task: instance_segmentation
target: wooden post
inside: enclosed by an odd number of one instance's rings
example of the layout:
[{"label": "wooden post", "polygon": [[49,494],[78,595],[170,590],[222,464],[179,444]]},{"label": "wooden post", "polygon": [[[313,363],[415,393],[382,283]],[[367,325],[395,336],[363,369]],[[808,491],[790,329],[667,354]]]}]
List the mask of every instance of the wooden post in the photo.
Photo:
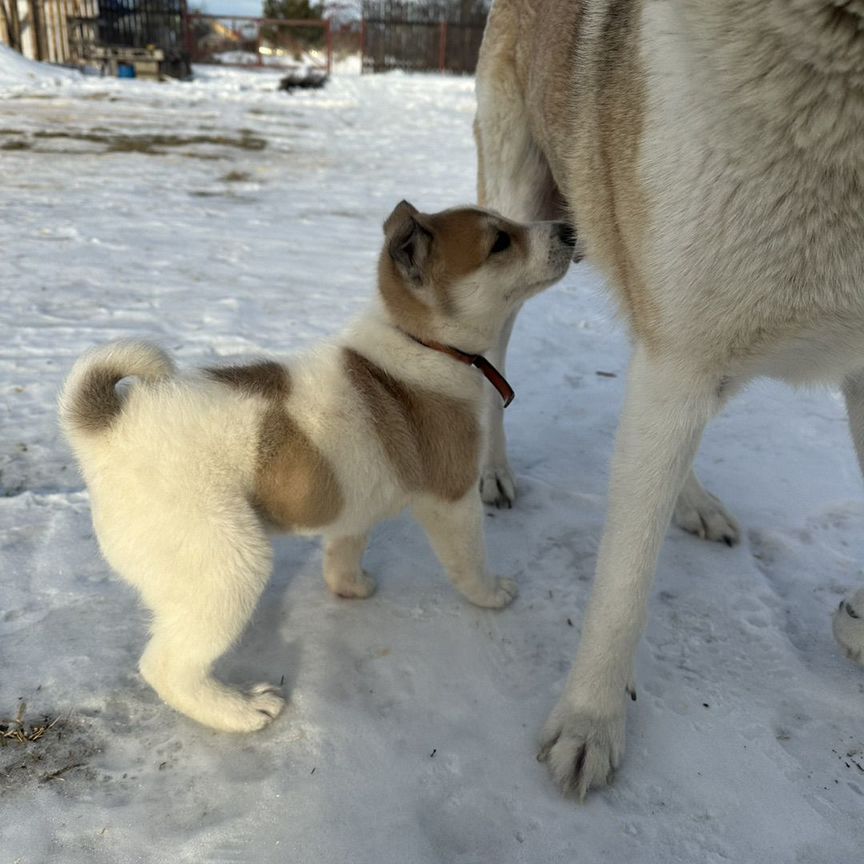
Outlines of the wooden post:
[{"label": "wooden post", "polygon": [[361,74],[365,71],[365,59],[367,35],[367,25],[365,17],[361,19],[360,34],[360,42]]},{"label": "wooden post", "polygon": [[43,0],[42,9],[45,38],[43,46],[46,55],[44,59],[50,62],[58,62],[59,60],[55,39],[57,31],[56,18],[57,4],[48,0]]},{"label": "wooden post", "polygon": [[448,28],[448,23],[446,19],[441,21],[439,41],[439,71],[443,73],[446,71],[446,55]]},{"label": "wooden post", "polygon": [[193,34],[187,0],[181,0],[180,4],[182,21],[181,25],[181,29],[183,49],[188,55],[188,61],[191,65],[192,60],[193,46]]},{"label": "wooden post", "polygon": [[10,46],[20,53],[23,53],[23,47],[21,41],[21,26],[18,5],[18,0],[8,0],[7,8],[9,15],[9,28]]},{"label": "wooden post", "polygon": [[326,40],[327,62],[326,70],[329,77],[332,71],[333,60],[334,40],[332,28],[332,22],[329,18],[325,20],[326,30]]},{"label": "wooden post", "polygon": [[61,48],[64,61],[68,63],[72,60],[70,43],[69,24],[68,19],[69,15],[68,10],[68,0],[59,0],[58,6],[61,25]]},{"label": "wooden post", "polygon": [[42,27],[42,16],[35,0],[28,0],[28,6],[30,22],[29,30],[33,55],[32,59],[39,61],[45,60],[42,45],[43,41],[41,29]]}]

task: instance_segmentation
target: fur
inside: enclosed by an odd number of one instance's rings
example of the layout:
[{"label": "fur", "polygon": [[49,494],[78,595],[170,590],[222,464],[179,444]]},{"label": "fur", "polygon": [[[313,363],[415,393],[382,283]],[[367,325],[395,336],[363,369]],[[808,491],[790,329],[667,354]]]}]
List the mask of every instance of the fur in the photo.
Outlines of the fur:
[{"label": "fur", "polygon": [[[387,220],[380,264],[378,302],[340,338],[288,363],[269,361],[179,373],[163,351],[146,343],[120,342],[88,352],[75,364],[61,395],[60,415],[90,492],[94,526],[105,559],[139,594],[153,615],[151,639],[139,663],[142,675],[168,704],[203,724],[226,731],[253,731],[271,723],[285,704],[276,686],[264,683],[242,692],[214,679],[211,667],[241,635],[270,576],[272,552],[268,531],[319,534],[324,538],[324,579],[333,592],[342,597],[369,597],[376,583],[360,566],[367,535],[377,522],[411,506],[455,587],[473,604],[500,609],[516,597],[516,584],[486,571],[481,500],[477,488],[485,381],[479,372],[415,341],[428,338],[478,354],[491,348],[514,307],[560,278],[566,270],[575,246],[568,226],[558,223],[518,224],[473,207],[425,215],[403,201]],[[509,238],[506,249],[493,251],[502,234]],[[122,392],[117,383],[130,376],[136,380]]]},{"label": "fur", "polygon": [[[626,700],[660,543],[670,519],[702,536],[734,543],[739,529],[720,503],[700,486],[690,467],[705,425],[740,388],[757,376],[771,376],[797,384],[825,383],[843,386],[859,460],[864,462],[864,27],[863,0],[494,0],[476,74],[480,203],[521,219],[543,218],[554,201],[578,228],[589,258],[605,272],[634,337],[634,351],[613,464],[608,518],[577,658],[568,684],[544,731],[541,753],[560,785],[581,795],[607,782],[623,754]],[[510,504],[514,493],[499,410],[492,408],[489,455],[481,478],[485,500]],[[839,609],[835,633],[850,657],[863,657],[858,595]],[[502,364],[510,326],[492,355]]]}]

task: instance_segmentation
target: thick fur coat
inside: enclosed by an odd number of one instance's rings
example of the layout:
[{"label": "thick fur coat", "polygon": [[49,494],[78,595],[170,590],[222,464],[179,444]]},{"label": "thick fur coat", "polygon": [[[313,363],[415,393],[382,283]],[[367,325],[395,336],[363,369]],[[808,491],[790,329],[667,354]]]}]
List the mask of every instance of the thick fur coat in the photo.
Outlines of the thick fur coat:
[{"label": "thick fur coat", "polygon": [[164,351],[143,342],[123,342],[97,348],[77,361],[61,396],[61,419],[90,491],[94,527],[104,556],[119,575],[137,589],[153,616],[151,638],[139,663],[142,675],[169,705],[206,725],[229,731],[252,731],[268,724],[284,706],[278,687],[264,683],[242,692],[214,679],[211,667],[242,633],[272,570],[271,532],[319,534],[324,538],[324,579],[339,597],[369,597],[376,583],[360,566],[369,531],[379,522],[411,506],[454,586],[473,604],[500,609],[516,597],[516,583],[489,575],[485,563],[482,504],[478,490],[486,381],[477,369],[453,359],[452,346],[471,356],[489,350],[514,307],[563,276],[574,252],[575,236],[566,223],[519,224],[473,207],[425,215],[403,201],[385,223],[377,299],[370,311],[339,338],[289,362],[270,361],[179,372]]},{"label": "thick fur coat", "polygon": [[[705,425],[738,389],[757,376],[772,376],[795,384],[826,383],[843,386],[859,460],[864,453],[864,1],[846,0],[494,0],[477,68],[479,201],[515,219],[567,218],[577,226],[588,258],[605,272],[636,342],[613,465],[609,511],[594,589],[571,679],[544,732],[541,754],[563,788],[584,792],[607,781],[623,754],[627,692],[633,693],[633,661],[661,539],[670,519],[699,535],[734,544],[739,534],[734,520],[697,480],[690,467]],[[489,456],[481,474],[484,499],[509,504],[516,493],[507,461],[500,411],[493,407]],[[834,633],[851,657],[864,653],[864,626],[856,610],[864,606],[863,592],[840,607]],[[512,321],[493,355],[502,366]]]}]

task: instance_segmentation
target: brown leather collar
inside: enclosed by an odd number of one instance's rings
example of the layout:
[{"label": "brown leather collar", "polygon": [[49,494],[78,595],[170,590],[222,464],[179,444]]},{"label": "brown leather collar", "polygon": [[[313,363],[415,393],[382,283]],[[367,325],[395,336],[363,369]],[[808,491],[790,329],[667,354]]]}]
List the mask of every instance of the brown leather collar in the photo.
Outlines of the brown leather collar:
[{"label": "brown leather collar", "polygon": [[447,355],[461,363],[477,368],[498,392],[504,403],[504,408],[508,407],[515,398],[515,392],[503,375],[496,369],[494,365],[481,355],[465,352],[457,348],[431,340],[423,340],[409,333],[402,331],[407,336],[420,345]]}]

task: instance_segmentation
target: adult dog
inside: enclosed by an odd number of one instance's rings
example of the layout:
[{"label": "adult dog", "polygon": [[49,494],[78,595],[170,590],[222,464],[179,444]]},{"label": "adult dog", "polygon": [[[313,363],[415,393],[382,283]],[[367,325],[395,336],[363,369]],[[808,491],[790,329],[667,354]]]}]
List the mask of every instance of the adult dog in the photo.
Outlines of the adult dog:
[{"label": "adult dog", "polygon": [[[662,537],[673,513],[679,525],[711,539],[736,541],[736,524],[691,472],[692,461],[706,423],[749,379],[767,375],[795,383],[842,383],[859,462],[864,460],[864,1],[852,0],[494,0],[477,70],[479,202],[514,219],[531,220],[567,213],[577,226],[590,259],[606,273],[632,329],[635,344],[613,462],[608,517],[577,657],[563,696],[545,725],[541,753],[559,784],[580,794],[607,782],[624,749],[626,697],[632,690],[633,661]],[[514,492],[498,413],[482,479],[485,500],[510,503]],[[864,590],[836,611],[835,636],[851,657],[864,658]],[[509,326],[492,361],[503,365]]]}]

